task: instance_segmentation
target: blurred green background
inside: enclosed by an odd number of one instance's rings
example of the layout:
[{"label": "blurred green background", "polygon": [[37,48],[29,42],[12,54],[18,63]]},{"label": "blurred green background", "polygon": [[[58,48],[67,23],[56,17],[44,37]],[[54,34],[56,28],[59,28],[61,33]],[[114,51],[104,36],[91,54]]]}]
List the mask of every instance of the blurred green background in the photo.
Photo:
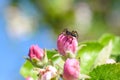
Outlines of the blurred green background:
[{"label": "blurred green background", "polygon": [[[49,49],[56,48],[56,41],[58,34],[60,34],[63,29],[67,28],[70,30],[75,30],[78,32],[79,36],[79,41],[87,40],[91,40],[98,39],[102,34],[107,33],[111,33],[119,36],[120,34],[120,0],[0,0],[0,25],[1,27],[0,32],[1,42],[0,40],[1,47],[0,45],[1,57],[0,61],[1,65],[0,67],[2,74],[0,77],[1,80],[20,80],[24,79],[20,76],[19,72],[20,68],[24,62],[23,56],[27,56],[28,50],[31,44],[39,44],[41,48],[45,48]],[[7,55],[6,59],[3,57]]]},{"label": "blurred green background", "polygon": [[[109,32],[112,33],[119,35],[120,35],[120,31],[119,33],[120,27],[120,4],[120,0],[13,0],[10,2],[10,6],[8,7],[7,17],[8,23],[13,23],[13,25],[12,26],[20,20],[21,24],[22,27],[23,25],[24,23],[29,27],[23,27],[25,28],[29,28],[31,31],[31,33],[38,30],[38,27],[43,27],[41,26],[45,25],[53,30],[54,34],[58,34],[59,33],[65,28],[72,29],[70,30],[75,29],[79,34],[80,38],[79,38],[80,40],[97,38],[97,37],[101,36],[101,34]],[[14,20],[17,18],[19,20]],[[11,21],[12,19],[13,21],[13,22]],[[29,30],[28,33],[30,32]],[[22,23],[23,20],[23,24]],[[26,33],[27,35],[27,32]]]}]

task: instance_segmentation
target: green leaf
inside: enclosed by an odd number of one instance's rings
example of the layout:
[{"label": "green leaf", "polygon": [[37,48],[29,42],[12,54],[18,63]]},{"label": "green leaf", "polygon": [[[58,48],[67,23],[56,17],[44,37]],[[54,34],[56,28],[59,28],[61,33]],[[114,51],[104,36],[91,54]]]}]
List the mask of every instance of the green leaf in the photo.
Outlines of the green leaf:
[{"label": "green leaf", "polygon": [[116,54],[115,55],[119,54],[120,56],[120,37],[110,34],[106,34],[102,36],[99,41],[102,45],[107,45],[111,40],[113,44],[112,54]]},{"label": "green leaf", "polygon": [[[51,64],[52,62],[53,67],[54,66],[58,69],[63,69],[64,62],[60,54],[55,50],[53,50],[49,51],[51,50],[47,50],[47,55],[49,60],[48,60]],[[62,73],[62,70],[59,72]]]},{"label": "green leaf", "polygon": [[53,50],[49,51],[51,50],[47,50],[47,56],[50,62],[51,61],[54,65],[60,58],[60,56],[57,51]]},{"label": "green leaf", "polygon": [[95,62],[94,66],[101,65],[101,64],[105,64],[107,60],[108,60],[110,56],[112,51],[112,45],[113,47],[112,42],[111,40],[108,45],[104,46],[102,50],[98,53],[98,56]]},{"label": "green leaf", "polygon": [[99,66],[98,66],[89,73],[89,74],[91,78],[90,80],[120,80],[120,63],[116,63],[112,64],[106,64]]},{"label": "green leaf", "polygon": [[91,70],[94,63],[98,55],[98,54],[102,48],[103,46],[97,42],[85,42],[87,43],[83,43],[80,45],[79,46],[85,45],[82,47],[81,48],[79,51],[78,49],[77,58],[80,58],[81,62],[80,61],[81,73],[86,74],[87,72],[88,74],[90,70]]},{"label": "green leaf", "polygon": [[37,79],[37,73],[34,71],[33,70],[34,66],[27,60],[26,61],[23,65],[20,70],[20,74],[25,78],[29,76],[33,77],[34,79],[35,80]]},{"label": "green leaf", "polygon": [[116,59],[117,62],[120,62],[120,37],[110,34],[106,34],[102,36],[99,41],[102,45],[105,45],[109,43],[109,41],[112,41],[112,46],[113,44],[112,48],[113,46],[111,53],[112,54],[111,57],[115,59]]},{"label": "green leaf", "polygon": [[[59,69],[61,69],[59,68],[63,69],[64,62],[61,55],[56,51],[52,50],[53,51],[48,50],[50,51],[47,51],[47,55],[49,59],[49,61],[51,61],[53,65]],[[61,72],[62,72],[62,71],[61,70]]]},{"label": "green leaf", "polygon": [[55,55],[59,53],[55,50],[46,50],[48,59],[50,59]]},{"label": "green leaf", "polygon": [[114,39],[116,37],[114,35],[110,34],[104,34],[99,40],[99,41],[102,45],[106,45],[110,42],[109,41]]}]

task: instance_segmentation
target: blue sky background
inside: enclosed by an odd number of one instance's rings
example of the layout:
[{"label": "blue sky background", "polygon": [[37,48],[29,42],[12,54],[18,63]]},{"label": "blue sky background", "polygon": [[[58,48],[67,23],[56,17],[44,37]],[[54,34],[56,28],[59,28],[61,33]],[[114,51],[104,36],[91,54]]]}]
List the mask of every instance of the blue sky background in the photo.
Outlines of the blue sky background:
[{"label": "blue sky background", "polygon": [[56,48],[56,40],[53,40],[53,39],[50,34],[52,30],[45,26],[41,27],[35,35],[28,39],[22,40],[18,40],[12,39],[7,35],[6,28],[6,22],[5,18],[4,11],[7,6],[9,2],[9,0],[0,0],[0,80],[24,80],[24,78],[20,75],[19,70],[20,72],[20,68],[23,64],[25,60],[24,61],[23,56],[27,56],[30,45],[34,44],[38,44],[41,48],[45,48],[49,49]]}]

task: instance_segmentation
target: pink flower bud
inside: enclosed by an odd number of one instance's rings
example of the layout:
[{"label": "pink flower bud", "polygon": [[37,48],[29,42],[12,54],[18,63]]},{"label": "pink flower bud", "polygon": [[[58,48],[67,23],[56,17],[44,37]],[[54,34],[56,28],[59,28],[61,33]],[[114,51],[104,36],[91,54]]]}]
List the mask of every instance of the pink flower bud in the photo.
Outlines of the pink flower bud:
[{"label": "pink flower bud", "polygon": [[33,80],[33,78],[32,77],[28,77],[24,80]]},{"label": "pink flower bud", "polygon": [[65,63],[64,65],[64,69],[63,76],[64,80],[78,80],[80,72],[80,70],[79,61],[78,61],[75,59],[70,59],[68,58]]},{"label": "pink flower bud", "polygon": [[41,60],[44,56],[44,50],[38,47],[40,46],[36,45],[32,45],[29,50],[29,54],[28,55],[30,58],[31,59]]},{"label": "pink flower bud", "polygon": [[71,35],[68,35],[63,33],[58,36],[57,45],[58,50],[61,55],[66,55],[68,53],[75,53],[77,49],[78,43],[76,37],[75,37]]}]

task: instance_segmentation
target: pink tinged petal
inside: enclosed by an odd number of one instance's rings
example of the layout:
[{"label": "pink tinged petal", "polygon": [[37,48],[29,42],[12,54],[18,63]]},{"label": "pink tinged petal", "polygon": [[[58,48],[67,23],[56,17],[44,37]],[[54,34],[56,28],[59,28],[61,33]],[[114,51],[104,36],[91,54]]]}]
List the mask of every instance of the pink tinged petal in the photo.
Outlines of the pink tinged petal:
[{"label": "pink tinged petal", "polygon": [[48,66],[48,67],[45,68],[47,69],[40,71],[41,78],[39,79],[41,80],[50,80],[55,77],[56,77],[57,73],[57,69],[56,68],[52,66]]},{"label": "pink tinged petal", "polygon": [[116,63],[117,62],[113,59],[107,59],[106,62],[108,64]]},{"label": "pink tinged petal", "polygon": [[50,80],[52,76],[51,73],[52,72],[47,72],[43,75],[42,76],[40,80]]},{"label": "pink tinged petal", "polygon": [[24,80],[33,80],[33,78],[32,77],[28,77]]},{"label": "pink tinged petal", "polygon": [[[67,37],[62,34],[61,33],[60,38],[58,38],[57,44],[58,50],[63,56],[65,53],[64,47],[66,40],[67,42]],[[62,37],[61,38],[61,36],[62,36]]]},{"label": "pink tinged petal", "polygon": [[66,80],[78,80],[79,75],[80,71],[80,69],[79,62],[75,59],[67,59],[64,65],[64,67],[63,78]]},{"label": "pink tinged petal", "polygon": [[75,53],[77,50],[78,43],[76,38],[74,38],[72,42],[73,46],[73,52]]}]

